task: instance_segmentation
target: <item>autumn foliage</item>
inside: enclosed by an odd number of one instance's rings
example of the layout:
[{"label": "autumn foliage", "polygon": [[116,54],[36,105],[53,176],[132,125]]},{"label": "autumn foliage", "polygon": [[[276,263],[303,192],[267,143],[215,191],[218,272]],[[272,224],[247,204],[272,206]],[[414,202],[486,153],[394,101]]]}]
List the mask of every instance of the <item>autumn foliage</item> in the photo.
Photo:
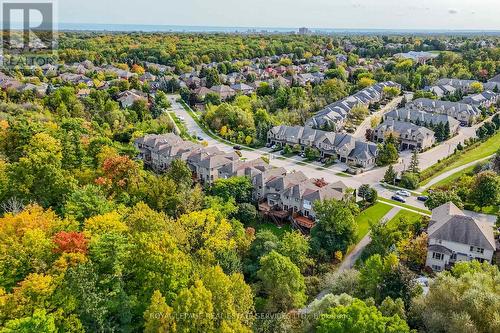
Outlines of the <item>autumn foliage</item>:
[{"label": "autumn foliage", "polygon": [[83,233],[75,232],[69,232],[61,231],[54,236],[53,241],[57,247],[54,250],[55,253],[87,253],[87,249],[88,241]]}]

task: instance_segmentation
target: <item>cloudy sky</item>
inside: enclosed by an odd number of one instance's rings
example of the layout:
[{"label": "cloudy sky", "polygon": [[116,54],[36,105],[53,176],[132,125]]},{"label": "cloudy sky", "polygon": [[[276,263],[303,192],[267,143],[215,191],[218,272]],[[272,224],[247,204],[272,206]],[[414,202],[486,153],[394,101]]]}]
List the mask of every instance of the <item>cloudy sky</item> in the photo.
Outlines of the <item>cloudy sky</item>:
[{"label": "cloudy sky", "polygon": [[139,24],[209,26],[262,27],[296,27],[374,29],[443,29],[500,30],[500,0],[334,0],[158,0],[58,0],[59,22],[70,23]]}]

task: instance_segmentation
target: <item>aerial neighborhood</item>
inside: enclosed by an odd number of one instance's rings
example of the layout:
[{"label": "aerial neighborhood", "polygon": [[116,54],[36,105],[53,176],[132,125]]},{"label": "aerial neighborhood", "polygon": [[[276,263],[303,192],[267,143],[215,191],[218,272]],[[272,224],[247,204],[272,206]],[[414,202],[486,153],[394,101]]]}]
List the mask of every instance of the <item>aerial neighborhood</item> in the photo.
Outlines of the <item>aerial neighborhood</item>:
[{"label": "aerial neighborhood", "polygon": [[[499,332],[500,237],[500,38],[497,33],[436,33],[333,31],[312,29],[201,27],[148,27],[131,31],[59,31],[55,53],[34,49],[27,55],[4,52],[0,72],[0,332],[233,332],[486,333]],[[45,63],[28,63],[32,52]],[[447,11],[459,20],[466,13]],[[300,8],[314,8],[309,2]]]}]

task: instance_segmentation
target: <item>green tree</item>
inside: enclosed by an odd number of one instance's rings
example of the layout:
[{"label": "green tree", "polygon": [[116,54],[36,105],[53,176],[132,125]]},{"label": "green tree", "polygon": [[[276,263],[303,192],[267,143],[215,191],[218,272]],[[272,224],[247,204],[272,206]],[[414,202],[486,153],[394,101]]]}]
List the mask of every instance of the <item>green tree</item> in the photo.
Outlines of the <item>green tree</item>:
[{"label": "green tree", "polygon": [[455,204],[458,208],[463,208],[462,199],[457,194],[457,193],[451,190],[446,191],[436,190],[430,194],[428,199],[425,203],[426,207],[431,210],[440,206],[446,203],[451,202]]},{"label": "green tree", "polygon": [[83,222],[84,220],[96,215],[100,215],[109,212],[113,209],[113,202],[108,201],[101,189],[101,188],[94,185],[87,185],[82,188],[76,189],[68,198],[65,204],[64,210],[66,215],[75,217],[78,221]]},{"label": "green tree", "polygon": [[[500,311],[500,295],[497,287],[500,276],[498,267],[485,262],[481,264],[477,261],[456,263],[450,272],[440,273],[431,285],[428,295],[422,295],[414,300],[411,311],[411,316],[415,326],[429,332],[443,332],[447,333],[458,332],[496,332],[500,330],[500,323],[497,319],[497,315]],[[473,306],[464,306],[464,304],[473,304]]]},{"label": "green tree", "polygon": [[238,203],[248,203],[252,201],[252,196],[253,186],[249,178],[244,176],[239,177],[233,177],[226,179],[218,178],[214,183],[211,189],[212,195],[218,196],[222,198],[227,201],[232,198]]},{"label": "green tree", "polygon": [[392,164],[390,164],[384,175],[384,182],[388,183],[389,184],[395,185],[396,180],[397,176],[397,173],[394,168]]},{"label": "green tree", "polygon": [[333,258],[333,253],[337,251],[346,252],[348,247],[353,244],[356,238],[356,231],[357,225],[350,207],[341,201],[333,200],[326,200],[324,201],[318,201],[314,203],[314,211],[316,212],[317,222],[316,226],[311,231],[311,245],[314,252],[317,256],[323,260],[328,260]]},{"label": "green tree", "polygon": [[327,333],[331,332],[346,333],[356,332],[363,333],[370,333],[374,332],[381,333],[398,332],[402,333],[407,332],[411,332],[406,322],[396,315],[387,317],[383,315],[375,306],[369,306],[361,300],[356,299],[348,306],[340,305],[329,309],[319,317],[317,328],[317,333]]},{"label": "green tree", "polygon": [[418,173],[408,172],[404,172],[401,178],[401,186],[407,189],[413,190],[418,188],[420,180]]},{"label": "green tree", "polygon": [[420,165],[418,153],[417,149],[413,150],[411,159],[409,167],[409,169],[408,169],[411,173],[418,174],[420,173],[420,169],[419,165]]},{"label": "green tree", "polygon": [[279,253],[287,257],[303,272],[311,265],[313,264],[313,260],[309,256],[310,247],[307,238],[303,236],[299,231],[285,233],[279,245],[278,250]]},{"label": "green tree", "polygon": [[475,204],[480,207],[485,207],[494,205],[498,205],[500,202],[500,177],[495,172],[491,171],[485,171],[475,176],[470,194],[470,200]]},{"label": "green tree", "polygon": [[260,259],[260,269],[257,274],[262,283],[262,294],[266,296],[266,307],[269,311],[276,312],[285,312],[303,306],[306,300],[304,279],[300,272],[299,268],[288,258],[274,251]]},{"label": "green tree", "polygon": [[207,290],[202,281],[198,280],[188,289],[183,289],[177,296],[173,305],[173,313],[176,319],[176,328],[178,333],[203,332],[214,332],[215,330],[213,318],[214,318],[214,306],[212,302],[212,293],[208,290]]},{"label": "green tree", "polygon": [[174,318],[172,315],[173,309],[169,306],[167,304],[165,299],[158,290],[155,290],[152,296],[150,304],[144,313],[144,318],[145,322],[144,327],[144,333],[159,333],[171,331],[175,331],[176,328]]}]

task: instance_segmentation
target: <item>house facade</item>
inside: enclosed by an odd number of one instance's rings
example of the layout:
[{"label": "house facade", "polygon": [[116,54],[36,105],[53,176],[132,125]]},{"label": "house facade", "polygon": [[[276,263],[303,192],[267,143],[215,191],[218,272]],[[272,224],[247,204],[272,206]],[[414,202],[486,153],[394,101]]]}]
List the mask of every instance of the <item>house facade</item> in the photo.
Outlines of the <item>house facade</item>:
[{"label": "house facade", "polygon": [[269,145],[290,146],[300,145],[301,149],[308,147],[319,149],[322,158],[334,157],[341,162],[355,166],[360,166],[364,168],[372,168],[375,164],[376,158],[378,154],[377,146],[375,144],[357,140],[350,134],[329,132],[313,129],[309,127],[293,126],[286,126],[282,125],[271,128],[267,136]]},{"label": "house facade", "polygon": [[429,239],[426,265],[436,271],[441,271],[450,268],[455,262],[477,260],[481,262],[486,261],[491,262],[493,254],[496,250],[493,228],[491,224],[479,221],[471,217],[465,215],[460,209],[450,202],[438,207],[433,210],[430,224],[428,230]]},{"label": "house facade", "polygon": [[424,98],[419,98],[406,105],[406,108],[428,112],[447,115],[454,118],[460,122],[462,126],[471,126],[478,121],[481,115],[481,111],[478,107],[460,102],[455,102],[435,100]]},{"label": "house facade", "polygon": [[384,142],[387,137],[390,133],[394,134],[400,140],[400,150],[424,150],[433,146],[436,141],[434,132],[424,127],[413,124],[412,123],[391,120],[383,123],[376,127],[373,132],[373,141],[380,143]]}]

